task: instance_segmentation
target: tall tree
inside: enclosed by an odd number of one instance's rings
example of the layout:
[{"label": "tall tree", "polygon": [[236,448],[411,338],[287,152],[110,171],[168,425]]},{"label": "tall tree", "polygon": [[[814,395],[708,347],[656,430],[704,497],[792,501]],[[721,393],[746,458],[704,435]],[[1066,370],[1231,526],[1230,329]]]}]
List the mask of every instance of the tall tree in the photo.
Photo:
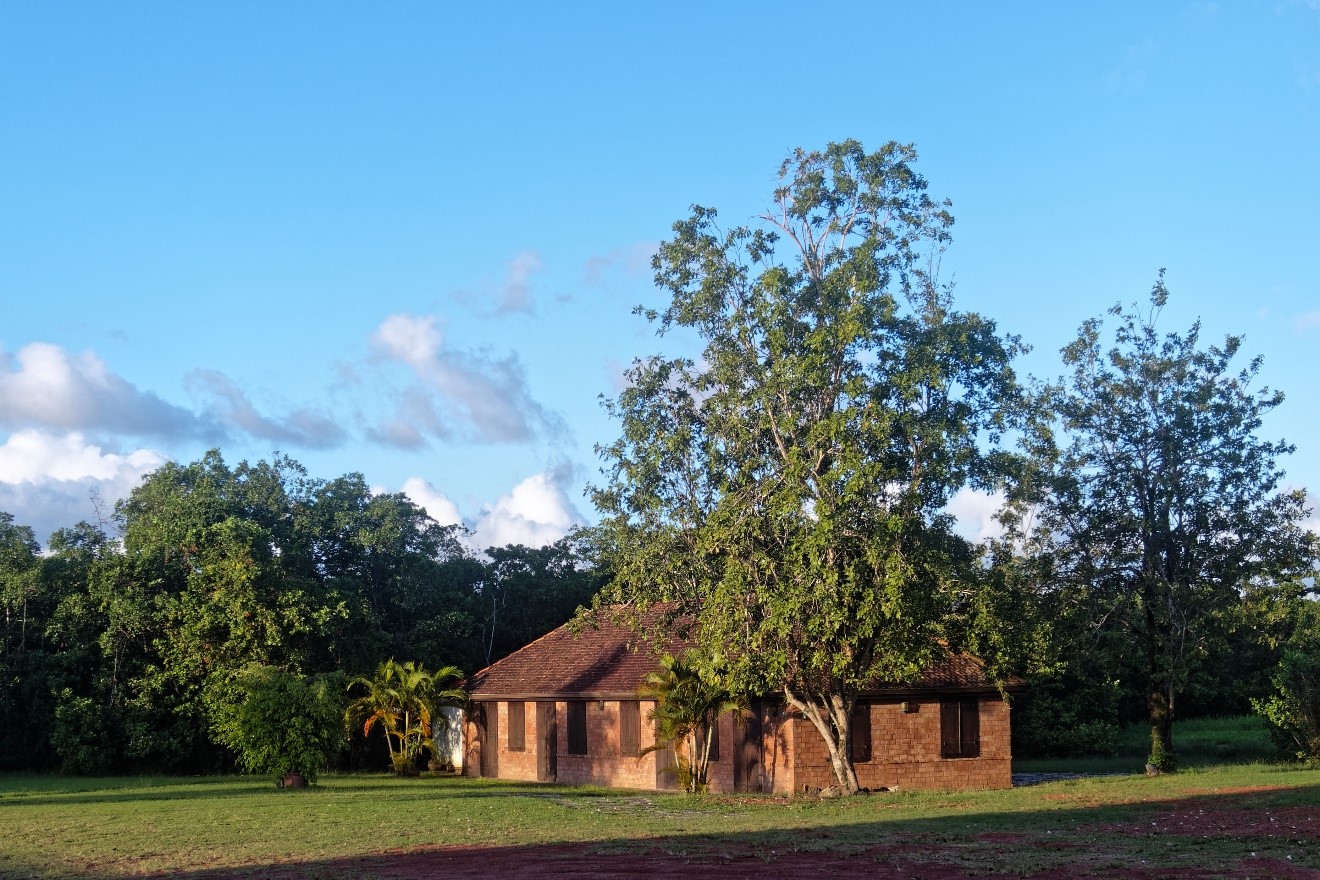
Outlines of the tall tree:
[{"label": "tall tree", "polygon": [[1280,404],[1283,395],[1267,388],[1253,389],[1260,357],[1235,372],[1232,362],[1242,346],[1240,337],[1228,336],[1221,346],[1201,347],[1199,322],[1184,334],[1160,334],[1155,324],[1168,296],[1161,271],[1146,308],[1111,308],[1116,321],[1112,346],[1105,347],[1100,319],[1088,320],[1062,355],[1072,374],[1051,393],[1064,441],[1058,450],[1051,439],[1039,447],[1047,462],[1034,529],[1035,547],[1049,582],[1089,608],[1097,625],[1121,627],[1141,657],[1151,734],[1150,764],[1163,770],[1176,767],[1172,730],[1178,696],[1210,647],[1229,611],[1248,593],[1272,581],[1293,579],[1309,558],[1309,535],[1299,526],[1306,513],[1303,491],[1281,491],[1279,458],[1293,450],[1289,444],[1258,439],[1262,417]]},{"label": "tall tree", "polygon": [[891,142],[872,154],[849,140],[816,152],[794,151],[782,165],[771,208],[756,225],[721,230],[714,209],[695,207],[653,259],[656,283],[672,297],[663,310],[642,310],[662,334],[675,328],[694,331],[704,345],[699,360],[652,358],[632,365],[628,388],[607,407],[622,423],[622,438],[602,450],[609,480],[593,493],[615,581],[601,599],[640,609],[662,599],[676,602],[720,682],[733,692],[779,692],[820,731],[839,784],[850,793],[859,788],[847,748],[856,695],[870,681],[910,679],[937,655],[942,623],[965,579],[968,546],[952,534],[944,506],[965,484],[991,485],[1004,460],[989,451],[1014,412],[1019,395],[1010,362],[1020,345],[978,314],[958,312],[935,273],[954,218],[914,170],[914,148]]}]

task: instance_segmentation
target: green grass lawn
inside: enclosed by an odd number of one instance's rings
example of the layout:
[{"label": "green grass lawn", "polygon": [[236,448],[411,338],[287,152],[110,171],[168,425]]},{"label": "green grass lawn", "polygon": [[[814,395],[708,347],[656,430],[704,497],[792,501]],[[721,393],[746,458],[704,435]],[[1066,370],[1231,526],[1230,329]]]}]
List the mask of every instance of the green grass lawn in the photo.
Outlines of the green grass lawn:
[{"label": "green grass lawn", "polygon": [[[1174,745],[1183,768],[1205,768],[1229,763],[1272,762],[1280,760],[1282,756],[1270,737],[1266,722],[1258,716],[1192,719],[1176,722],[1174,729]],[[1108,758],[1100,757],[1014,760],[1014,772],[1142,773],[1150,747],[1150,727],[1136,722],[1123,730],[1117,755]]]},{"label": "green grass lawn", "polygon": [[[1251,856],[1320,870],[1320,822],[1306,817],[1320,816],[1320,773],[1294,764],[1223,764],[1150,779],[1138,775],[1083,779],[1000,792],[894,793],[828,801],[638,793],[435,776],[407,780],[371,775],[326,776],[308,791],[277,790],[267,778],[83,778],[0,776],[0,877],[114,877],[155,873],[205,878],[243,867],[260,877],[277,865],[283,878],[370,876],[355,860],[379,853],[381,860],[458,844],[507,848],[584,842],[603,854],[660,852],[687,859],[724,858],[732,851],[771,855],[806,850],[841,858],[879,846],[918,848],[927,860],[996,872],[1011,864],[1019,877],[1070,863],[1083,848],[1103,865],[1224,866]],[[1301,830],[1273,835],[1275,823],[1306,823]],[[382,866],[376,876],[398,876]]]}]

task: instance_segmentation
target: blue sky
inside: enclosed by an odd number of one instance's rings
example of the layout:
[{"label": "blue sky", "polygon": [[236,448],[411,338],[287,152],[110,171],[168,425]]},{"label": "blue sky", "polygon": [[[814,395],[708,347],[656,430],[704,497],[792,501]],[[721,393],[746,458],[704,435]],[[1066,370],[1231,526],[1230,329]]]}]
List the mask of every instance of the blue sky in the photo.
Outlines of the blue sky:
[{"label": "blue sky", "polygon": [[[716,207],[732,223],[763,211],[786,152],[844,139],[914,142],[933,194],[953,200],[955,242],[944,262],[962,308],[983,312],[1034,346],[1021,370],[1051,378],[1079,323],[1116,303],[1143,299],[1162,266],[1172,295],[1161,326],[1181,331],[1199,316],[1207,341],[1242,333],[1245,353],[1264,355],[1263,381],[1288,395],[1263,432],[1298,445],[1286,464],[1290,485],[1320,487],[1320,389],[1313,375],[1320,320],[1320,3],[838,3],[816,10],[799,3],[9,3],[0,4],[0,506],[40,534],[92,515],[90,493],[112,501],[165,459],[188,461],[217,445],[231,462],[288,452],[321,478],[359,470],[377,488],[407,491],[442,521],[464,520],[482,543],[543,542],[593,515],[582,488],[599,473],[593,448],[618,432],[599,407],[629,361],[667,346],[630,309],[659,301],[649,278],[648,255],[693,202]],[[960,509],[974,534],[987,505],[967,498]]]}]

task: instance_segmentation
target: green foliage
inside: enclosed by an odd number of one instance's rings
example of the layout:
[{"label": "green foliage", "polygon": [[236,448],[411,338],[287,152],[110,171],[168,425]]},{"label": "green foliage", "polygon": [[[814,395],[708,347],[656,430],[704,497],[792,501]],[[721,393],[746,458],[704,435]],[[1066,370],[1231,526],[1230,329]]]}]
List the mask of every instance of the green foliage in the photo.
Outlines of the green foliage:
[{"label": "green foliage", "polygon": [[65,687],[60,693],[51,734],[52,747],[61,760],[61,772],[72,775],[97,775],[106,773],[114,767],[117,757],[112,737],[117,727],[116,721],[104,706],[89,698],[75,695],[71,689]]},{"label": "green foliage", "polygon": [[486,549],[489,561],[483,568],[475,595],[476,607],[482,612],[479,623],[484,654],[482,664],[489,665],[545,634],[555,625],[571,618],[579,607],[588,604],[603,582],[599,572],[583,564],[582,535],[574,534],[542,548],[531,548],[519,545]]},{"label": "green foliage", "polygon": [[1295,578],[1311,557],[1311,539],[1299,526],[1306,513],[1302,491],[1280,491],[1279,457],[1293,451],[1288,444],[1257,439],[1262,419],[1283,397],[1268,389],[1252,389],[1260,359],[1236,371],[1232,364],[1242,341],[1230,335],[1221,346],[1201,347],[1197,323],[1186,333],[1159,334],[1155,322],[1168,297],[1161,274],[1151,293],[1149,310],[1112,308],[1117,321],[1112,347],[1105,348],[1100,320],[1088,321],[1062,355],[1073,376],[1047,393],[1065,443],[1058,447],[1047,431],[1033,439],[1039,471],[1023,485],[1021,514],[1033,527],[1030,534],[1009,536],[1023,542],[1038,566],[1039,590],[1065,594],[1057,605],[1096,630],[1118,630],[1139,676],[1151,729],[1150,763],[1164,770],[1177,766],[1171,731],[1179,699],[1198,670],[1230,643],[1244,595]]},{"label": "green foliage", "polygon": [[[545,549],[496,548],[489,560],[472,557],[459,543],[459,529],[439,526],[402,494],[373,494],[360,474],[316,481],[288,457],[231,466],[214,450],[193,463],[169,463],[151,474],[116,508],[114,524],[123,540],[113,541],[99,528],[83,523],[55,532],[44,557],[31,530],[0,512],[0,768],[210,772],[230,769],[233,755],[216,741],[212,726],[227,686],[248,666],[272,666],[302,675],[344,670],[351,675],[366,673],[388,656],[413,656],[423,667],[484,665],[489,652],[506,653],[566,621],[599,581],[570,539]],[[94,725],[94,731],[80,738],[80,723]]]},{"label": "green foliage", "polygon": [[1282,750],[1302,760],[1313,761],[1320,760],[1320,611],[1314,602],[1306,602],[1299,610],[1300,622],[1292,639],[1284,646],[1280,660],[1271,678],[1273,693],[1252,701],[1254,711],[1269,723],[1274,740]]},{"label": "green foliage", "polygon": [[704,344],[699,360],[652,358],[632,364],[628,388],[606,406],[622,425],[621,439],[601,449],[609,482],[592,493],[603,516],[598,539],[615,579],[599,601],[629,605],[639,613],[655,602],[677,601],[692,622],[691,635],[733,692],[781,692],[821,733],[842,787],[858,789],[846,747],[855,697],[866,681],[911,679],[939,654],[936,639],[977,582],[970,547],[952,534],[945,504],[963,485],[994,486],[1010,461],[993,449],[1000,433],[1015,424],[1019,395],[1010,362],[1021,346],[980,315],[957,311],[935,271],[953,221],[946,204],[929,198],[911,147],[890,142],[872,154],[852,140],[815,152],[796,151],[784,162],[771,208],[755,225],[721,229],[714,210],[695,206],[652,261],[657,284],[671,296],[663,310],[642,310],[660,331],[692,330]]},{"label": "green foliage", "polygon": [[1118,754],[1121,728],[1116,719],[1117,681],[1080,682],[1070,677],[1049,678],[1038,676],[1030,679],[1024,697],[1014,701],[1012,709],[1012,750],[1014,755],[1027,758],[1096,756],[1111,757]]},{"label": "green foliage", "polygon": [[459,688],[445,687],[446,682],[455,682],[463,676],[457,667],[444,667],[432,673],[413,661],[399,662],[392,658],[380,665],[374,677],[359,677],[348,683],[349,692],[356,695],[342,715],[351,726],[360,725],[364,736],[378,725],[384,733],[392,767],[396,773],[403,775],[413,774],[425,750],[433,749],[432,718],[436,707],[443,704],[456,705],[466,700],[466,693]]},{"label": "green foliage", "polygon": [[701,673],[711,668],[696,649],[689,649],[679,659],[667,653],[661,657],[659,669],[648,674],[638,693],[643,699],[656,700],[656,705],[647,718],[655,724],[655,744],[644,750],[642,754],[667,749],[673,749],[679,787],[689,793],[703,793],[707,790],[712,745],[719,716],[745,708],[746,703]]},{"label": "green foliage", "polygon": [[343,683],[334,677],[324,676],[309,679],[274,667],[250,666],[239,673],[216,706],[212,728],[218,741],[235,752],[240,766],[249,773],[273,775],[278,781],[291,773],[299,773],[312,782],[343,744]]}]

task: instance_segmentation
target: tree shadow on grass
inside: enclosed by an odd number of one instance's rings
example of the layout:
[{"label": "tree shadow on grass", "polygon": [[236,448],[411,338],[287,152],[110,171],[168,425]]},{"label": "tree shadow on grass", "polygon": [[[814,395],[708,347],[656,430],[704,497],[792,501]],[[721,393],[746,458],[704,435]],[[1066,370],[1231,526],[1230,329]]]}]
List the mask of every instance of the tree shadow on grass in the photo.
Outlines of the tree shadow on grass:
[{"label": "tree shadow on grass", "polygon": [[563,798],[569,790],[573,799],[617,798],[620,793],[612,789],[562,788],[540,784],[453,777],[434,777],[423,779],[400,779],[389,776],[340,774],[322,777],[321,781],[306,789],[280,790],[272,778],[253,776],[212,777],[192,779],[157,777],[127,781],[122,778],[108,778],[100,788],[95,778],[68,778],[68,787],[62,789],[50,782],[61,777],[46,777],[38,791],[13,790],[0,792],[0,815],[6,809],[65,804],[126,804],[179,800],[211,800],[253,796],[312,797],[318,792],[341,790],[349,793],[387,795],[392,802],[415,800],[506,798]]},{"label": "tree shadow on grass", "polygon": [[[708,829],[653,837],[615,836],[589,842],[542,845],[499,845],[498,841],[480,839],[479,825],[468,845],[419,847],[324,859],[288,858],[240,866],[181,865],[178,869],[150,873],[160,862],[126,853],[107,863],[19,865],[0,857],[0,878],[43,876],[110,878],[128,874],[200,880],[271,878],[275,880],[412,880],[416,878],[476,876],[491,880],[549,877],[590,878],[622,877],[688,880],[701,873],[727,880],[822,875],[837,880],[860,878],[918,878],[940,880],[1008,876],[1046,880],[1098,877],[1149,880],[1156,878],[1320,879],[1320,785],[1271,788],[1265,785],[1235,792],[1032,811],[962,810],[929,818],[886,819],[884,813],[895,801],[887,795],[858,799],[831,816],[796,814],[774,831],[721,832],[719,812],[708,813]],[[648,799],[629,792],[590,792],[587,797],[609,796],[637,811],[647,810]],[[1042,803],[1077,796],[1057,787],[1041,794]],[[720,799],[714,805],[736,806],[736,799]]]}]

